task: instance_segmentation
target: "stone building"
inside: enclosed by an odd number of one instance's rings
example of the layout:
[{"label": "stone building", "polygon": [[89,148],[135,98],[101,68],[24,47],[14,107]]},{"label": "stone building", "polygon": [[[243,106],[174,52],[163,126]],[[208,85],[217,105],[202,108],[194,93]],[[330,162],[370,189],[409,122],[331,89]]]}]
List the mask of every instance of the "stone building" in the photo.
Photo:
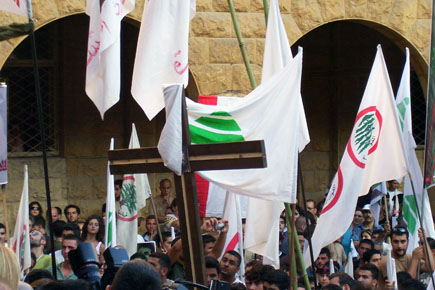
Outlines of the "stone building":
[{"label": "stone building", "polygon": [[[304,47],[304,66],[302,92],[311,139],[301,158],[307,196],[320,200],[337,169],[355,117],[374,57],[377,43],[383,47],[394,91],[397,90],[404,62],[404,50],[407,45],[411,52],[414,132],[418,145],[424,144],[425,101],[428,59],[430,46],[431,0],[280,0],[281,13],[293,51],[299,46]],[[148,120],[130,94],[131,79],[138,32],[145,0],[137,0],[135,10],[127,16],[122,25],[122,77],[121,100],[107,112],[103,122],[95,107],[85,93],[85,62],[87,50],[88,18],[84,13],[86,0],[33,0],[33,5],[44,108],[49,150],[49,174],[53,205],[62,207],[71,202],[83,208],[83,216],[99,212],[105,197],[107,154],[110,137],[115,137],[115,148],[127,148],[132,122],[136,124],[142,146],[156,146],[165,117],[162,111],[152,122]],[[0,76],[9,83],[9,182],[6,188],[10,224],[13,226],[22,188],[23,164],[29,164],[30,200],[45,201],[45,190],[36,116],[31,56],[28,38],[22,37],[0,42]],[[198,95],[245,95],[251,88],[239,49],[226,0],[197,0],[197,13],[191,24],[189,58],[191,76],[188,91],[193,99]],[[233,0],[257,84],[260,80],[265,32],[265,21],[262,0]],[[150,175],[152,188],[157,195],[158,181],[166,175]],[[1,24],[13,21],[24,21],[15,16],[2,14]],[[4,220],[3,211],[0,211],[0,221]],[[422,145],[418,155],[422,157]]]}]

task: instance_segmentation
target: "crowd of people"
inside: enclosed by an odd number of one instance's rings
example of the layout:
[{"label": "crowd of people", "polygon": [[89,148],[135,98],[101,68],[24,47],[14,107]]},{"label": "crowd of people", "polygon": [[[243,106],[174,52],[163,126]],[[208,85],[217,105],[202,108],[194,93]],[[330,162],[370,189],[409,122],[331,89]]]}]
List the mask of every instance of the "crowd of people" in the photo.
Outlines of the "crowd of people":
[{"label": "crowd of people", "polygon": [[[296,267],[297,281],[291,281],[289,243],[290,230],[284,211],[280,217],[280,265],[278,269],[266,263],[262,257],[248,251],[240,252],[233,250],[223,252],[229,226],[228,221],[211,218],[205,219],[201,225],[207,286],[215,279],[228,283],[232,289],[256,289],[279,290],[288,289],[297,283],[298,288],[305,289],[305,282],[309,281],[311,289],[425,289],[431,282],[431,274],[435,267],[435,239],[425,238],[420,228],[419,235],[421,245],[408,253],[409,232],[401,217],[401,199],[396,182],[390,181],[389,186],[390,193],[386,207],[381,207],[380,217],[375,219],[369,205],[363,205],[355,210],[354,219],[347,232],[339,239],[322,249],[312,265],[305,267],[297,260]],[[91,243],[102,277],[108,268],[103,254],[105,250],[104,241],[105,206],[103,204],[101,215],[92,215],[82,221],[80,207],[70,204],[63,209],[56,207],[44,213],[40,202],[34,201],[29,204],[29,221],[32,264],[21,274],[15,253],[8,247],[5,225],[0,224],[0,289],[93,289],[90,283],[78,278],[69,260],[69,252],[76,249],[80,243]],[[139,251],[130,257],[130,261],[122,266],[103,289],[185,289],[182,282],[185,278],[183,252],[176,199],[172,195],[172,184],[167,178],[160,182],[160,194],[154,201],[154,206],[149,202],[140,221],[145,223],[145,231],[137,236],[138,243],[153,243],[156,247],[150,252]],[[314,230],[323,205],[313,200],[306,200],[305,211],[297,204],[295,212],[295,231],[301,252],[307,251],[310,237]],[[387,266],[389,250],[394,259],[397,276],[395,281],[388,281]],[[56,280],[52,272],[51,236],[54,242],[56,269]],[[121,195],[122,181],[115,181],[115,196],[118,203]],[[45,223],[49,214],[52,220],[52,234]],[[384,211],[391,218],[385,218]],[[217,228],[218,222],[223,227]]]}]

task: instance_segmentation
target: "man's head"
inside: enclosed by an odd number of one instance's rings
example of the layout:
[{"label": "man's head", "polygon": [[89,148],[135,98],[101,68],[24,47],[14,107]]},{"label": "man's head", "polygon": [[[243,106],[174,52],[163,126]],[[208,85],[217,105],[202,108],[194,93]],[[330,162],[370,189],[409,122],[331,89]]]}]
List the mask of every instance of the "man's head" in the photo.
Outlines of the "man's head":
[{"label": "man's head", "polygon": [[116,200],[120,200],[121,195],[122,191],[122,185],[123,181],[120,179],[116,180],[115,180],[114,184],[115,194],[115,198]]},{"label": "man's head", "polygon": [[30,235],[30,240],[31,248],[44,248],[46,244],[46,238],[41,232],[34,230]]},{"label": "man's head", "polygon": [[264,265],[260,263],[256,263],[249,271],[246,272],[245,276],[245,280],[246,288],[249,290],[263,290],[265,274],[276,269],[268,267],[271,265]]},{"label": "man's head", "polygon": [[370,250],[373,250],[374,248],[374,242],[372,240],[366,239],[362,239],[364,240],[361,240],[357,250],[358,250],[359,256],[362,257],[363,257],[364,253]]},{"label": "man's head", "polygon": [[0,223],[0,244],[1,244],[5,243],[6,239],[6,228],[4,224]]},{"label": "man's head", "polygon": [[160,187],[161,195],[162,197],[166,197],[170,195],[172,186],[171,183],[172,182],[168,179],[164,179],[160,181]]},{"label": "man's head", "polygon": [[373,215],[370,209],[370,205],[368,204],[367,204],[363,207],[362,214],[363,212],[364,222],[367,224],[371,224],[374,220]]},{"label": "man's head", "polygon": [[362,257],[363,264],[371,264],[376,266],[377,267],[378,267],[382,257],[380,251],[374,249],[372,250],[365,251]]},{"label": "man's head", "polygon": [[389,191],[394,191],[398,189],[399,187],[399,182],[396,180],[391,180],[387,182],[387,186]]},{"label": "man's head", "polygon": [[298,239],[301,250],[303,251],[304,249],[305,238],[303,232],[297,232]]},{"label": "man's head", "polygon": [[392,231],[391,235],[392,253],[394,258],[398,258],[403,256],[407,253],[406,252],[408,245],[408,241],[409,233],[407,229],[403,227],[394,227]]},{"label": "man's head", "polygon": [[361,208],[357,208],[355,211],[353,219],[353,224],[356,225],[362,224],[364,222],[364,218],[362,209]]},{"label": "man's head", "polygon": [[159,239],[160,248],[166,252],[167,253],[171,247],[172,240],[172,236],[170,232],[166,231],[168,232],[162,232],[162,234],[163,244]]},{"label": "man's head", "polygon": [[220,261],[221,275],[228,277],[234,277],[236,273],[239,269],[241,262],[241,257],[239,253],[235,251],[231,250],[226,252]]},{"label": "man's head", "polygon": [[148,215],[146,219],[146,229],[148,233],[151,233],[156,231],[157,229],[157,223],[156,216],[154,215]]},{"label": "man's head", "polygon": [[308,212],[310,212],[315,216],[317,213],[316,202],[312,199],[310,199],[306,201],[306,208]]},{"label": "man's head", "polygon": [[[51,214],[52,222],[54,223],[56,221],[61,219],[62,217],[62,212],[61,208],[57,207],[52,207],[51,210]],[[49,210],[47,210],[46,213],[47,220],[48,220],[49,214]]]},{"label": "man's head", "polygon": [[322,268],[326,265],[329,265],[329,261],[331,257],[331,255],[329,250],[327,247],[323,247],[325,248],[322,248],[318,257],[315,262],[315,266],[318,268]]},{"label": "man's head", "polygon": [[63,227],[62,234],[61,236],[63,237],[69,235],[75,235],[78,239],[80,236],[80,230],[79,226],[75,223],[66,223]]},{"label": "man's head", "polygon": [[203,240],[204,255],[207,256],[211,253],[215,245],[216,241],[216,240],[212,235],[208,234],[205,234],[202,236]]},{"label": "man's head", "polygon": [[340,286],[344,290],[350,290],[355,284],[355,282],[353,278],[346,273],[341,272],[337,272],[335,273],[334,273],[329,276],[329,283],[332,284]]},{"label": "man's head", "polygon": [[63,257],[66,260],[64,261],[68,261],[68,253],[72,250],[76,250],[79,242],[79,238],[77,236],[73,235],[67,235],[63,237],[62,244],[61,252]]},{"label": "man's head", "polygon": [[31,218],[33,222],[33,226],[32,229],[35,230],[40,231],[44,231],[45,229],[45,219],[41,216],[35,216],[31,217]]},{"label": "man's head", "polygon": [[212,280],[219,280],[220,268],[218,260],[213,257],[207,256],[205,258],[206,276],[207,282],[207,286],[210,286]]},{"label": "man's head", "polygon": [[61,238],[62,236],[63,230],[66,224],[67,223],[61,220],[58,220],[53,223],[53,231],[55,238]]},{"label": "man's head", "polygon": [[288,275],[284,272],[280,270],[274,270],[265,274],[264,278],[263,287],[264,290],[285,290],[289,289],[290,283],[290,279]]},{"label": "man's head", "polygon": [[64,213],[68,222],[70,222],[77,223],[80,216],[80,209],[78,206],[74,205],[69,205],[64,209]]},{"label": "man's head", "polygon": [[159,276],[157,272],[152,265],[140,259],[136,259],[125,264],[120,268],[116,274],[112,284],[106,289],[119,290],[150,290],[161,289],[161,282]]},{"label": "man's head", "polygon": [[170,260],[168,256],[165,254],[156,252],[150,254],[148,259],[148,263],[149,263],[155,268],[159,275],[161,280],[162,284],[166,283],[167,274],[168,274],[170,266]]},{"label": "man's head", "polygon": [[365,287],[367,289],[374,289],[377,287],[378,281],[379,271],[377,267],[373,265],[369,264],[367,264],[361,266],[358,273],[359,276],[357,280],[361,282]]}]

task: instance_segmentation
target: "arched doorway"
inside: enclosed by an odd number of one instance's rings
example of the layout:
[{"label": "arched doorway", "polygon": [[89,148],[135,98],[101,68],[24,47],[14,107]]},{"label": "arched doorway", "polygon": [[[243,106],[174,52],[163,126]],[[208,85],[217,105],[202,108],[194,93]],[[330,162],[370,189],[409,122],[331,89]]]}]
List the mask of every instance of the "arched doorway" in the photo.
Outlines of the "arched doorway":
[{"label": "arched doorway", "polygon": [[[376,25],[369,26],[360,22],[338,21],[321,26],[308,33],[298,40],[292,47],[294,53],[298,45],[304,48],[304,59],[302,89],[302,94],[311,138],[311,142],[302,155],[301,159],[307,192],[313,197],[320,200],[323,196],[336,171],[347,143],[376,52],[377,45],[381,44],[386,61],[394,93],[397,91],[405,59],[405,40],[398,42],[397,33],[392,40],[385,31],[379,32]],[[414,65],[420,66],[424,62],[420,55],[408,43],[411,53],[413,125],[416,142],[420,145],[424,145],[425,113],[425,103],[423,91]]]}]

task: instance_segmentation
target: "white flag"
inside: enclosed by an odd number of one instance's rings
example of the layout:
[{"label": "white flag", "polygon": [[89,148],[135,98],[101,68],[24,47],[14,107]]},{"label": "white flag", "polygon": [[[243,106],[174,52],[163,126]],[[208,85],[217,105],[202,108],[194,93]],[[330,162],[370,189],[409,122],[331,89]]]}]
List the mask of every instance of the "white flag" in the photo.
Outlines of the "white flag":
[{"label": "white flag", "polygon": [[[128,175],[124,175],[120,200],[120,205],[118,215],[118,244],[124,246],[130,256],[137,252],[137,219],[139,210],[145,206],[147,197],[151,196],[151,191],[148,179],[147,174],[130,174]],[[136,129],[134,124],[132,124],[132,131],[129,145],[129,149],[140,148],[139,140],[137,134]]]},{"label": "white flag", "polygon": [[29,235],[29,199],[28,176],[28,169],[26,164],[24,167],[24,180],[22,194],[18,211],[14,232],[12,247],[19,260],[20,266],[22,271],[23,271],[31,266],[30,236]]},{"label": "white flag", "polygon": [[[381,47],[378,46],[376,56],[351,134],[341,161],[338,171],[333,180],[317,225],[312,237],[313,255],[317,258],[321,248],[333,242],[347,231],[352,221],[358,197],[368,193],[370,186],[379,182],[398,178],[404,176],[407,171],[405,156],[402,144],[391,85]],[[309,250],[304,255],[305,266],[311,265]]]},{"label": "white flag", "polygon": [[5,184],[8,182],[7,169],[8,171],[7,148],[7,86],[0,84],[0,184]]},{"label": "white flag", "polygon": [[189,18],[191,11],[191,0],[148,0],[145,5],[143,13],[138,42],[133,73],[131,94],[150,120],[164,108],[163,87],[164,84],[180,83],[187,87],[189,73],[188,66],[188,46]]},{"label": "white flag", "polygon": [[99,111],[102,119],[104,118],[104,113],[111,107],[118,102],[120,93],[120,41],[121,21],[124,16],[134,9],[135,4],[135,0],[105,0],[101,6],[100,1],[94,0],[87,0],[86,14],[90,16],[88,47],[86,77],[86,93],[93,102]]},{"label": "white flag", "polygon": [[31,11],[32,9],[30,0],[2,0],[0,10],[6,11],[26,17],[30,19],[32,18],[32,13]]},{"label": "white flag", "polygon": [[[107,187],[106,208],[106,212],[105,235],[105,248],[117,246],[117,240],[116,217],[115,195],[114,182],[114,176],[110,172],[110,160],[107,166]],[[114,150],[114,140],[115,139],[111,138],[110,146],[110,150]]]}]

